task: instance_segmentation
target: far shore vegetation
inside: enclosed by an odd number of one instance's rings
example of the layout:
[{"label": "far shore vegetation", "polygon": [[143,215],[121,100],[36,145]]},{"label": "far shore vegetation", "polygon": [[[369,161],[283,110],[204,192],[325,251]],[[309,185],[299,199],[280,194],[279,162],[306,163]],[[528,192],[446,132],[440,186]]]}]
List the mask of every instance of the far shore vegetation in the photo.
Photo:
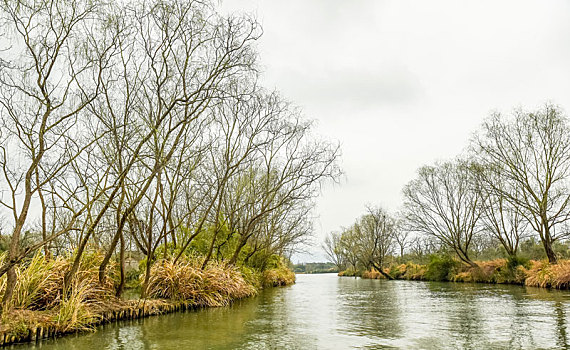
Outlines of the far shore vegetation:
[{"label": "far shore vegetation", "polygon": [[471,139],[464,153],[455,159],[424,166],[417,171],[416,177],[403,188],[404,205],[396,214],[379,207],[369,206],[366,213],[350,226],[328,235],[323,246],[329,258],[339,268],[341,276],[358,276],[374,278],[523,284],[530,286],[570,289],[570,129],[568,117],[560,107],[547,103],[541,108],[531,111],[518,109],[508,116],[496,112],[486,119]]},{"label": "far shore vegetation", "polygon": [[338,267],[334,264],[329,262],[323,263],[302,263],[293,265],[293,271],[296,273],[310,274],[327,273],[339,273]]}]

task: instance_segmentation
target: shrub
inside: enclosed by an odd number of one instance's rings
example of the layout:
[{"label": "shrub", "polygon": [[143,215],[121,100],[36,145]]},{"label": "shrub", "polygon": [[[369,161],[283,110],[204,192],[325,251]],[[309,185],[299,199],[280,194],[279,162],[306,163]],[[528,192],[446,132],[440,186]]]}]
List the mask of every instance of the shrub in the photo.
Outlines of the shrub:
[{"label": "shrub", "polygon": [[406,270],[403,277],[406,279],[411,280],[421,280],[425,279],[425,274],[427,269],[425,265],[423,265],[415,264],[410,262],[406,264]]},{"label": "shrub", "polygon": [[459,264],[458,262],[454,260],[451,256],[447,255],[434,254],[430,256],[430,261],[428,265],[426,270],[425,277],[427,280],[440,281],[444,281],[451,280],[451,275],[453,271]]},{"label": "shrub", "polygon": [[125,287],[128,289],[132,289],[139,288],[140,286],[140,279],[141,271],[137,269],[132,269],[134,270],[127,271],[125,277]]},{"label": "shrub", "polygon": [[407,269],[407,265],[405,264],[402,264],[398,265],[393,265],[390,269],[388,273],[389,275],[395,279],[398,279],[403,277],[406,273]]},{"label": "shrub", "polygon": [[472,276],[472,281],[474,282],[497,283],[497,274],[499,270],[506,268],[507,263],[505,259],[496,259],[489,261],[483,261],[477,262],[477,267],[470,267],[469,270]]},{"label": "shrub", "polygon": [[253,286],[257,290],[261,289],[263,284],[262,279],[262,274],[256,269],[249,267],[245,266],[241,266],[240,269],[242,276],[247,283]]},{"label": "shrub", "polygon": [[512,270],[516,270],[518,266],[522,266],[526,268],[530,268],[530,260],[526,258],[518,256],[509,256],[507,259],[507,264],[508,268]]},{"label": "shrub", "polygon": [[274,286],[272,287],[294,284],[296,279],[295,273],[285,266],[281,265],[282,266],[263,271],[262,278],[262,286],[267,287]]}]

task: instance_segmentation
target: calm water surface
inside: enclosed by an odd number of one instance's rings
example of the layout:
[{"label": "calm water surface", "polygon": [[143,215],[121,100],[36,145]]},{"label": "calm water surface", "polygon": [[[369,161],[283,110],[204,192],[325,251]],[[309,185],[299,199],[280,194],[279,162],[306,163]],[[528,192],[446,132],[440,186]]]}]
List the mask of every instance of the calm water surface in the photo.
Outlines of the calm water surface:
[{"label": "calm water surface", "polygon": [[40,344],[14,347],[20,349],[189,349],[387,349],[393,348],[412,349],[538,349],[567,348],[570,319],[570,293],[525,287],[476,284],[367,280],[327,275],[297,275],[297,284],[289,287],[270,289],[253,298],[236,303],[231,307],[172,314],[140,320],[117,323],[101,327],[95,332],[46,341]]}]

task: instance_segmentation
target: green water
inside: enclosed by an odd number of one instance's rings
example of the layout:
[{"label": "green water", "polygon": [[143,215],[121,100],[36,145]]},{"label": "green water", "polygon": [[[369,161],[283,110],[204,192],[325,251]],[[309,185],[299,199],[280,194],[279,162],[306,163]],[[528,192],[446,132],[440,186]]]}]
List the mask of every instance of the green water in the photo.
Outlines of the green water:
[{"label": "green water", "polygon": [[408,349],[513,349],[566,348],[568,343],[570,306],[570,293],[518,286],[400,281],[365,280],[328,275],[298,275],[297,284],[289,287],[270,289],[253,298],[236,303],[231,307],[172,314],[103,326],[93,333],[69,336],[35,345],[18,346],[17,349],[170,349],[348,349],[352,348],[371,349],[397,348]]}]

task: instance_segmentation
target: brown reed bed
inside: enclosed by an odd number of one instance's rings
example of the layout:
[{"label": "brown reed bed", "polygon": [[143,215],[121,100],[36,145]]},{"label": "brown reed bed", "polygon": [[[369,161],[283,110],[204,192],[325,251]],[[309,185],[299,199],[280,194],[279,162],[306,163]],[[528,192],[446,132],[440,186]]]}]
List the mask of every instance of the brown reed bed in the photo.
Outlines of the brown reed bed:
[{"label": "brown reed bed", "polygon": [[[108,267],[105,283],[101,284],[98,278],[98,268],[103,255],[96,252],[86,254],[82,259],[79,270],[66,293],[63,289],[64,277],[70,267],[70,257],[58,257],[54,259],[47,259],[39,252],[24,264],[16,268],[17,282],[12,300],[0,317],[0,346],[21,342],[36,341],[42,339],[80,331],[92,331],[100,324],[117,320],[132,319],[196,308],[228,306],[233,301],[254,295],[263,287],[287,285],[295,282],[295,274],[284,266],[262,272],[250,268],[238,267],[221,262],[212,261],[202,270],[200,257],[186,258],[174,263],[170,260],[162,260],[155,263],[151,270],[148,289],[148,299],[122,300],[115,297],[115,282],[117,278],[117,268],[114,264]],[[0,298],[3,296],[6,280],[5,275],[0,280]],[[0,263],[4,256],[0,254]]]},{"label": "brown reed bed", "polygon": [[550,264],[545,260],[543,261],[532,261],[531,268],[526,273],[525,285],[530,286],[546,288],[565,289],[570,289],[570,261],[566,260],[560,261],[556,264]]},{"label": "brown reed bed", "polygon": [[221,262],[211,262],[205,269],[201,269],[201,260],[196,258],[188,258],[175,263],[169,260],[163,260],[155,263],[151,269],[148,292],[149,296],[153,298],[158,298],[187,301],[199,307],[214,307],[225,306],[235,300],[255,295],[257,291],[254,286],[246,282],[238,268]]},{"label": "brown reed bed", "polygon": [[[476,261],[476,266],[467,266],[458,262],[451,265],[446,265],[445,271],[441,271],[443,265],[420,265],[411,263],[396,265],[384,270],[395,279],[416,280],[433,280],[459,282],[510,284],[517,284],[535,287],[561,289],[565,290],[570,289],[570,260],[562,260],[555,264],[549,264],[547,260],[539,261],[530,261],[523,265],[509,263],[508,259],[497,259],[488,261]],[[361,271],[362,278],[377,279],[385,279],[377,270]],[[435,278],[432,276],[441,276]]]}]

